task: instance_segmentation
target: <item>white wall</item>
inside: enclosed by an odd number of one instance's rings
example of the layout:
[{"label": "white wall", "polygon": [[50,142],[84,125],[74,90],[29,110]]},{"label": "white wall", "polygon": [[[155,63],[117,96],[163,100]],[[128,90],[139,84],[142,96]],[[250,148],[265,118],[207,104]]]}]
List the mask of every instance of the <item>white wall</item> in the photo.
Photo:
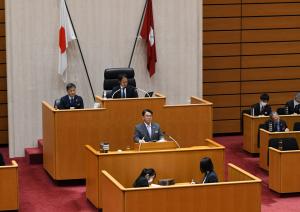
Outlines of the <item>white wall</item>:
[{"label": "white wall", "polygon": [[[59,0],[11,0],[6,2],[7,63],[8,83],[9,131],[10,157],[23,156],[25,147],[35,146],[37,138],[42,138],[41,101],[45,100],[52,103],[57,98],[65,94],[65,85],[57,73],[58,59]],[[169,103],[185,103],[190,95],[202,96],[202,34],[202,3],[197,0],[153,0],[153,7],[158,61],[156,65],[156,74],[150,79],[146,67],[146,47],[143,40],[138,41],[132,64],[136,73],[137,86],[146,90],[154,90],[166,95]],[[145,0],[67,0],[70,11],[91,78],[92,84],[96,94],[100,95],[102,91],[103,72],[106,67],[127,67]],[[91,106],[93,100],[76,43],[72,43],[69,53],[68,81],[76,82],[78,92],[84,99],[87,106]]]}]

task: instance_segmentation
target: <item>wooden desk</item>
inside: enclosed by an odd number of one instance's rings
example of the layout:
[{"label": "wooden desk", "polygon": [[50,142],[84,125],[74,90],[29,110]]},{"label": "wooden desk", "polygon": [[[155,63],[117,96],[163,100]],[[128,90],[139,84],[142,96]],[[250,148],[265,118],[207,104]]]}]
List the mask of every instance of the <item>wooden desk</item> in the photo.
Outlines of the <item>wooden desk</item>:
[{"label": "wooden desk", "polygon": [[270,169],[268,167],[267,159],[268,157],[268,148],[269,140],[272,138],[280,138],[293,137],[297,139],[298,145],[299,147],[300,145],[300,131],[279,132],[270,132],[266,130],[262,129],[260,129],[260,150],[259,163],[260,167],[266,170]]},{"label": "wooden desk", "polygon": [[202,179],[202,178],[199,168],[200,158],[207,156],[212,158],[216,172],[220,180],[224,180],[224,152],[225,148],[211,140],[207,139],[205,146],[198,146],[186,148],[151,151],[128,151],[118,152],[100,153],[90,146],[86,145],[86,162],[87,166],[86,187],[86,195],[96,208],[102,208],[102,195],[101,191],[102,183],[100,176],[101,170],[106,170],[113,174],[122,184],[128,187],[132,186],[133,182],[139,175],[143,168],[154,168],[157,173],[156,179],[175,177],[175,182],[191,182],[192,179]]},{"label": "wooden desk", "polygon": [[156,97],[150,98],[122,99],[103,99],[97,97],[103,108],[95,109],[65,110],[55,110],[52,106],[45,102],[42,103],[43,119],[44,159],[44,167],[54,180],[85,179],[84,145],[89,144],[98,148],[101,142],[105,141],[109,142],[111,150],[125,149],[128,146],[134,146],[133,138],[134,128],[136,124],[141,122],[141,113],[143,109],[148,108],[154,110],[154,121],[159,123],[163,131],[177,140],[181,147],[185,147],[201,145],[204,140],[212,137],[212,103],[210,103],[195,97],[191,97],[191,104],[183,105],[165,105],[166,99],[164,96],[158,95]]},{"label": "wooden desk", "polygon": [[16,161],[12,161],[12,165],[0,166],[0,209],[1,211],[12,210],[18,210],[19,206],[18,177],[18,165]]},{"label": "wooden desk", "polygon": [[103,184],[102,188],[103,196],[103,211],[126,212],[163,212],[167,211],[178,212],[213,211],[211,212],[222,211],[230,211],[257,212],[261,212],[261,180],[258,178],[231,164],[228,164],[228,182],[224,182],[208,184],[185,184],[162,187],[138,188],[131,188],[123,184],[110,173],[106,171],[103,171],[101,176]]},{"label": "wooden desk", "polygon": [[[267,116],[252,116],[247,114],[243,114],[244,129],[243,130],[244,133],[243,138],[243,149],[250,153],[259,153],[259,148],[257,147],[258,129],[259,125],[264,123],[270,118]],[[281,115],[280,118],[286,122],[289,129],[292,130],[295,122],[300,122],[300,115]]]},{"label": "wooden desk", "polygon": [[270,147],[269,150],[269,188],[279,193],[285,193],[300,192],[300,168],[299,164],[300,162],[300,150],[288,151],[280,151],[276,149]]}]

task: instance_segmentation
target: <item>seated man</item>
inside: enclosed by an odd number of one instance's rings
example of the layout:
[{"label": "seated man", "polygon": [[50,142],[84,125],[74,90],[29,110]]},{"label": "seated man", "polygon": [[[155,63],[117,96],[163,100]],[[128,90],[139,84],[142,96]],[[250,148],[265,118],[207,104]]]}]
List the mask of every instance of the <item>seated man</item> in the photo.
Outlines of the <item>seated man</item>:
[{"label": "seated man", "polygon": [[260,102],[250,107],[254,109],[254,114],[251,114],[256,116],[261,115],[265,115],[267,116],[271,114],[272,110],[270,105],[268,105],[269,99],[269,95],[265,93],[263,93],[260,97]]},{"label": "seated man", "polygon": [[141,143],[155,141],[163,141],[164,139],[163,133],[161,132],[160,127],[157,123],[153,123],[152,121],[152,117],[153,113],[151,110],[147,109],[145,109],[144,111],[143,109],[142,115],[143,123],[138,124],[135,128],[134,141],[137,143]]},{"label": "seated man", "polygon": [[136,88],[130,85],[128,85],[128,79],[126,74],[125,74],[118,76],[120,85],[117,86],[113,88],[111,94],[113,99],[114,98],[137,98],[138,96],[138,92],[137,94]]},{"label": "seated man", "polygon": [[203,184],[208,183],[214,183],[218,182],[218,178],[214,170],[213,164],[211,159],[209,157],[205,157],[200,160],[200,170],[204,175],[202,182]]},{"label": "seated man", "polygon": [[288,129],[285,121],[284,120],[280,120],[280,116],[276,113],[278,112],[272,112],[270,116],[270,120],[269,120],[265,123],[265,127],[268,131],[273,132],[280,132],[289,131],[289,129]]},{"label": "seated man", "polygon": [[76,88],[75,84],[71,83],[68,83],[66,87],[67,93],[67,95],[63,97],[61,97],[60,101],[57,107],[59,109],[83,109],[84,107],[83,99],[80,96],[76,95]]},{"label": "seated man", "polygon": [[286,103],[285,107],[289,108],[288,109],[288,114],[292,114],[295,113],[299,114],[300,112],[300,93],[297,93],[294,99],[291,100]]}]

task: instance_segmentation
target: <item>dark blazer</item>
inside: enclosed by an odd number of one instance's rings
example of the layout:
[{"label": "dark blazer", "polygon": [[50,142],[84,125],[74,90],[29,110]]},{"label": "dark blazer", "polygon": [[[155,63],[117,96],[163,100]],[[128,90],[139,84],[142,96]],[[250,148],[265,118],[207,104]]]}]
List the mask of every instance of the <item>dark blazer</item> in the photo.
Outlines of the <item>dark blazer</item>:
[{"label": "dark blazer", "polygon": [[271,114],[272,110],[270,105],[267,105],[262,108],[262,111],[260,111],[260,103],[259,103],[252,105],[252,107],[250,108],[254,108],[254,115],[256,116],[261,115],[265,115],[267,116]]},{"label": "dark blazer", "polygon": [[148,180],[144,177],[140,177],[137,179],[136,180],[133,185],[133,187],[149,187],[149,185]]},{"label": "dark blazer", "polygon": [[75,107],[75,109],[83,109],[84,107],[83,99],[80,96],[76,95],[75,95],[74,99],[74,103],[72,106],[68,95],[65,96],[61,97],[60,102],[58,108],[59,109],[70,109],[70,107]]},{"label": "dark blazer", "polygon": [[288,101],[285,106],[286,107],[288,107],[288,110],[289,114],[298,113],[299,115],[300,111],[300,104],[295,107],[294,104],[294,99],[289,101]]},{"label": "dark blazer", "polygon": [[153,141],[157,141],[163,139],[164,139],[163,133],[161,132],[159,124],[155,123],[151,123],[151,136],[150,138],[146,125],[145,127],[145,123],[141,123],[137,125],[136,124],[134,136],[134,140],[137,144],[143,137],[146,142]]},{"label": "dark blazer", "polygon": [[210,171],[212,172],[209,172],[205,175],[203,181],[204,179],[206,180],[202,183],[214,183],[218,182],[218,178],[215,172],[214,171]]},{"label": "dark blazer", "polygon": [[[273,122],[275,121],[269,120],[265,123],[265,128],[269,131],[270,131],[269,128],[269,124],[272,123],[272,128],[271,132],[279,132],[284,132],[287,127],[286,122],[284,120],[280,120],[279,123],[278,123]],[[278,131],[277,126],[279,124],[279,131]]]},{"label": "dark blazer", "polygon": [[[137,94],[136,88],[130,85],[129,84],[126,88],[126,98],[137,98],[138,96],[138,92]],[[111,97],[115,92],[115,96],[114,94],[113,98],[121,98],[121,87],[119,86],[117,86],[113,88],[111,92]]]}]

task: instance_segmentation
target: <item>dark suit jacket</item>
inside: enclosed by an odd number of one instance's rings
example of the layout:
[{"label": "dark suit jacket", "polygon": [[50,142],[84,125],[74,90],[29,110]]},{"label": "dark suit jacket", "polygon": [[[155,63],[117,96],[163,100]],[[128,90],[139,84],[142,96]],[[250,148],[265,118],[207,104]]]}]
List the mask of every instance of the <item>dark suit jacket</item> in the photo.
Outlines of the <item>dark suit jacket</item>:
[{"label": "dark suit jacket", "polygon": [[60,99],[60,103],[59,104],[58,109],[70,109],[70,107],[75,107],[75,109],[83,109],[84,107],[83,99],[80,96],[76,95],[75,94],[74,101],[74,105],[71,105],[71,103],[68,95],[65,96]]},{"label": "dark suit jacket", "polygon": [[205,175],[204,179],[206,180],[202,183],[214,183],[218,182],[218,178],[215,172],[213,171],[209,172]]},{"label": "dark suit jacket", "polygon": [[294,104],[294,99],[289,101],[288,101],[285,106],[289,108],[288,109],[289,114],[298,113],[299,115],[300,111],[300,104],[295,107]]},{"label": "dark suit jacket", "polygon": [[[128,85],[126,88],[126,98],[137,98],[138,96],[138,94],[135,87]],[[121,98],[121,89],[120,91],[121,87],[119,86],[117,86],[113,88],[111,92],[111,96],[112,95],[114,94],[113,98]]]},{"label": "dark suit jacket", "polygon": [[135,129],[134,140],[137,144],[143,137],[146,142],[152,141],[156,141],[160,140],[164,138],[163,133],[161,132],[159,124],[155,123],[151,123],[151,136],[150,138],[146,125],[145,127],[145,123],[141,123],[137,125],[136,125]]},{"label": "dark suit jacket", "polygon": [[[280,120],[279,123],[278,123],[273,122],[275,121],[269,120],[265,123],[265,128],[269,131],[270,131],[269,128],[269,124],[272,123],[272,128],[271,132],[279,132],[284,132],[287,127],[286,122],[284,120]],[[279,124],[279,131],[278,131],[277,126]]]},{"label": "dark suit jacket", "polygon": [[133,185],[133,187],[149,187],[149,185],[148,180],[144,177],[140,177],[137,179],[136,180]]},{"label": "dark suit jacket", "polygon": [[262,111],[260,111],[260,103],[256,103],[258,104],[255,104],[251,107],[254,108],[254,115],[256,116],[261,115],[265,115],[267,116],[271,114],[272,110],[270,105],[268,105],[264,106]]}]

